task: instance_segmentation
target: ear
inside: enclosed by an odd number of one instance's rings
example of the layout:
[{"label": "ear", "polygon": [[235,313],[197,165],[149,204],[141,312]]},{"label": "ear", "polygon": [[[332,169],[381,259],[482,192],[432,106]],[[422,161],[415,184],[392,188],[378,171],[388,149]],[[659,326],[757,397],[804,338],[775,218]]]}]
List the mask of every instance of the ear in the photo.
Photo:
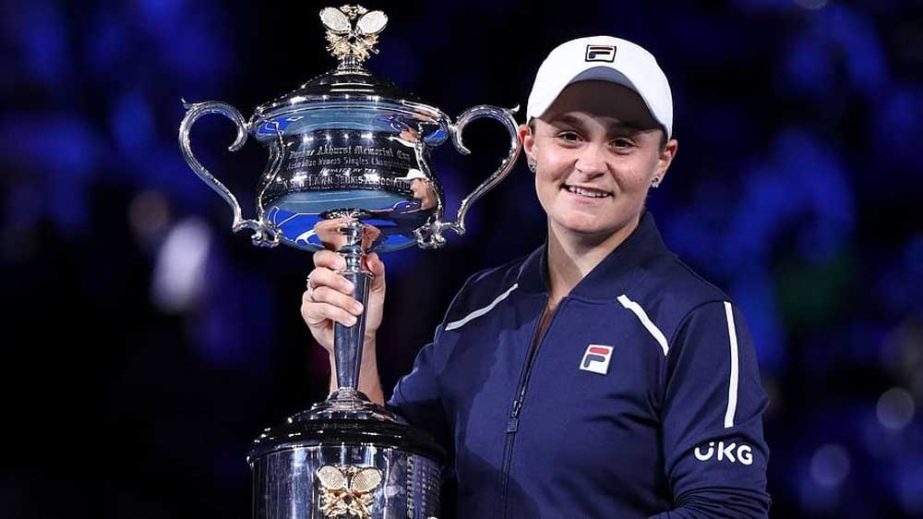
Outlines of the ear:
[{"label": "ear", "polygon": [[533,147],[534,149],[535,139],[531,129],[527,124],[521,124],[518,128],[518,135],[523,145],[523,151],[525,152],[527,160],[534,160],[533,153],[534,155]]},{"label": "ear", "polygon": [[664,179],[671,164],[678,150],[678,141],[675,139],[670,139],[660,152],[658,158],[654,176],[659,177],[661,181]]}]

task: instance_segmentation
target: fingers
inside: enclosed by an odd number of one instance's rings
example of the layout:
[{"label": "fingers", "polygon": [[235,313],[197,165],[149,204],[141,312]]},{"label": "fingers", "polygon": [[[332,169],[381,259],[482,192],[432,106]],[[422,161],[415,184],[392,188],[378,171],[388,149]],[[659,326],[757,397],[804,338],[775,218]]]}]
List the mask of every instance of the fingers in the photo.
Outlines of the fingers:
[{"label": "fingers", "polygon": [[329,320],[334,321],[346,326],[353,326],[357,321],[357,316],[363,312],[363,305],[351,296],[355,285],[336,271],[346,268],[344,257],[332,251],[323,250],[315,253],[313,259],[316,267],[307,278],[308,288],[304,293],[302,299],[302,315],[307,324],[312,327],[325,326]]},{"label": "fingers", "polygon": [[333,270],[344,270],[346,267],[346,260],[339,254],[329,250],[321,250],[314,253],[313,260],[316,267],[322,267]]},{"label": "fingers", "polygon": [[333,306],[353,315],[360,315],[363,309],[362,304],[351,296],[342,293],[325,286],[321,286],[314,289],[310,296],[311,301],[315,303],[324,303]]},{"label": "fingers", "polygon": [[376,279],[381,278],[383,281],[385,274],[385,268],[384,264],[380,259],[377,253],[369,253],[365,258],[366,266]]},{"label": "fingers", "polygon": [[377,253],[372,252],[365,256],[365,260],[367,268],[376,276],[384,275],[384,264],[380,259]]},{"label": "fingers", "polygon": [[344,294],[351,295],[354,288],[353,283],[338,273],[323,267],[318,267],[309,274],[308,279],[309,287],[316,291],[323,287],[328,287]]},{"label": "fingers", "polygon": [[[338,254],[331,251],[319,251],[314,254],[315,269],[309,274],[307,281],[308,289],[303,295],[302,313],[304,319],[313,330],[328,325],[327,320],[333,320],[347,326],[352,326],[356,321],[355,316],[361,315],[364,309],[362,304],[354,298],[354,284],[335,269],[345,268],[345,260]],[[370,291],[378,296],[371,301],[379,301],[384,297],[385,285],[385,266],[377,254],[371,253],[364,257],[365,266],[372,275]],[[376,307],[377,303],[371,306]]]},{"label": "fingers", "polygon": [[[305,321],[309,326],[314,327],[325,325],[330,320],[337,322],[345,326],[352,326],[356,324],[358,318],[354,314],[340,306],[330,303],[317,301],[317,290],[312,294],[310,290],[303,293],[301,313]],[[337,294],[345,298],[344,296],[325,288],[323,290],[332,294]],[[354,300],[351,301],[361,309],[361,305]]]}]

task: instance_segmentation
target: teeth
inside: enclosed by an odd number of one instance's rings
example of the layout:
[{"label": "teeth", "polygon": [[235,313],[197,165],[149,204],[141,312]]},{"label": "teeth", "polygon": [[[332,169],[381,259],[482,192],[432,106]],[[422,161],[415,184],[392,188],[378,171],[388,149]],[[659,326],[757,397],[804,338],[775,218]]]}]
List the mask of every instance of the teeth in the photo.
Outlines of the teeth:
[{"label": "teeth", "polygon": [[609,196],[609,194],[604,192],[593,190],[586,189],[574,186],[567,186],[566,189],[571,192],[579,195],[584,196],[595,198],[604,198]]}]

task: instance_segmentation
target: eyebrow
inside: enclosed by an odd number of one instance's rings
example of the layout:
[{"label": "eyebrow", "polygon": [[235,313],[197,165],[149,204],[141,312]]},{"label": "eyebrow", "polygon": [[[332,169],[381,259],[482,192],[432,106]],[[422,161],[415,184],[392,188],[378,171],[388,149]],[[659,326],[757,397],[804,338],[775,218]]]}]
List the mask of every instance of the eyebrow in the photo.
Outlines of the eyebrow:
[{"label": "eyebrow", "polygon": [[[629,134],[641,133],[645,131],[640,125],[625,121],[619,121],[607,125],[606,129],[608,133],[631,133]],[[581,127],[585,124],[580,118],[570,114],[563,114],[551,120],[550,123],[560,122],[574,126]]]}]

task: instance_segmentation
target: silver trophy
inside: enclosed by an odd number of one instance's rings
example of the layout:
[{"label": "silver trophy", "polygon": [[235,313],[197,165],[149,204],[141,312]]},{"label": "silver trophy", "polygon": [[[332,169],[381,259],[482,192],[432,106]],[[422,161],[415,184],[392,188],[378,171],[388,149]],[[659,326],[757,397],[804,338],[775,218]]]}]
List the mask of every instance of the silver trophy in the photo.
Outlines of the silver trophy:
[{"label": "silver trophy", "polygon": [[[330,52],[340,61],[337,68],[305,83],[295,91],[258,107],[248,122],[229,104],[213,101],[189,104],[179,131],[180,147],[189,166],[233,208],[232,230],[250,229],[254,245],[274,247],[280,243],[310,251],[326,248],[339,251],[348,265],[343,275],[355,284],[354,297],[366,305],[371,274],[363,268],[363,256],[370,252],[386,252],[413,246],[436,248],[444,244],[446,231],[465,234],[464,217],[470,206],[510,173],[521,147],[512,111],[481,104],[466,111],[454,122],[440,110],[423,103],[363,69],[363,62],[376,51],[377,38],[387,23],[386,14],[351,5],[320,11]],[[325,400],[271,428],[256,438],[248,458],[254,479],[253,519],[354,518],[430,518],[438,515],[444,451],[431,437],[357,391],[365,323],[364,314],[353,327],[335,325],[335,366],[339,389]],[[236,197],[198,162],[190,149],[189,130],[201,116],[216,113],[234,121],[239,131],[230,151],[241,149],[249,134],[269,149],[269,160],[258,185],[255,219],[244,219]],[[431,149],[451,139],[457,150],[468,155],[461,136],[468,122],[485,117],[501,122],[509,131],[511,147],[498,168],[461,202],[454,221],[444,221],[444,196],[429,160]]]}]

